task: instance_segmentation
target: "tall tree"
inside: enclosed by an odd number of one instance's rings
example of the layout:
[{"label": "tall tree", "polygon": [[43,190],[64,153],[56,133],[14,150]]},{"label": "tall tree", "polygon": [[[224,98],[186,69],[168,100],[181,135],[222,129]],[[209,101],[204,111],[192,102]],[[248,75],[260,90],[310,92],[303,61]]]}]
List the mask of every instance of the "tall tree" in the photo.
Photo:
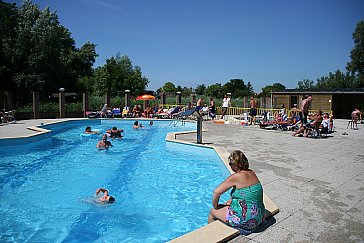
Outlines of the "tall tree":
[{"label": "tall tree", "polygon": [[343,73],[339,70],[338,70],[334,73],[330,72],[328,76],[324,76],[318,79],[317,80],[316,88],[319,89],[324,89],[343,88],[355,88],[356,85],[354,76],[349,73],[350,72],[344,73]]},{"label": "tall tree", "polygon": [[4,4],[1,0],[0,5],[0,26],[1,30],[0,59],[0,78],[6,80],[6,88],[25,92],[34,91],[53,92],[62,87],[75,92],[77,88],[76,83],[77,80],[92,75],[92,67],[97,55],[95,51],[95,45],[91,43],[87,43],[79,49],[75,48],[75,43],[68,29],[61,25],[55,12],[51,12],[49,8],[42,10],[30,0],[25,0],[18,9],[14,5]]},{"label": "tall tree", "polygon": [[192,91],[191,92],[192,88],[187,88],[186,86],[182,89],[181,93],[182,91],[182,97],[189,97],[191,95]]},{"label": "tall tree", "polygon": [[14,3],[11,4],[0,1],[0,63],[0,80],[2,80],[1,84],[0,89],[5,90],[14,90],[16,86],[14,81],[12,78],[14,75],[15,70],[14,69],[13,57],[14,53],[14,45],[16,37],[16,31],[18,15],[17,12],[16,4]]},{"label": "tall tree", "polygon": [[246,85],[242,79],[231,79],[230,81],[226,83],[223,87],[224,93],[228,93],[228,92],[232,93],[232,98],[236,98],[241,97],[248,96],[253,92],[251,84],[249,82],[249,87]]},{"label": "tall tree", "polygon": [[[360,21],[357,25],[355,30],[353,33],[353,37],[355,46],[354,47],[351,52],[350,56],[351,60],[347,65],[347,70],[349,71],[357,77],[361,82],[361,84],[363,84],[364,76],[364,21]],[[364,86],[359,85],[362,87]]]},{"label": "tall tree", "polygon": [[199,85],[198,84],[195,90],[196,94],[199,95],[204,95],[206,91],[206,86],[203,84]]},{"label": "tall tree", "polygon": [[216,84],[211,85],[207,87],[206,91],[206,95],[209,96],[217,98],[223,97],[224,96],[224,92],[220,83],[216,83]]},{"label": "tall tree", "polygon": [[123,94],[126,89],[130,90],[132,94],[138,95],[145,91],[145,88],[148,86],[149,80],[142,75],[141,67],[137,66],[133,67],[131,59],[127,56],[122,56],[118,53],[115,57],[113,56],[107,60],[105,65],[96,69],[95,74],[95,89],[98,94],[103,94],[107,93],[113,96],[119,96]]},{"label": "tall tree", "polygon": [[265,98],[266,97],[270,96],[271,91],[281,91],[286,89],[286,88],[283,84],[279,83],[275,83],[272,85],[268,85],[262,88],[262,94]]},{"label": "tall tree", "polygon": [[298,82],[298,89],[301,90],[305,90],[314,89],[315,87],[314,82],[312,80],[306,79],[304,79]]},{"label": "tall tree", "polygon": [[176,92],[176,88],[174,84],[171,82],[167,82],[163,85],[162,90],[165,92]]}]

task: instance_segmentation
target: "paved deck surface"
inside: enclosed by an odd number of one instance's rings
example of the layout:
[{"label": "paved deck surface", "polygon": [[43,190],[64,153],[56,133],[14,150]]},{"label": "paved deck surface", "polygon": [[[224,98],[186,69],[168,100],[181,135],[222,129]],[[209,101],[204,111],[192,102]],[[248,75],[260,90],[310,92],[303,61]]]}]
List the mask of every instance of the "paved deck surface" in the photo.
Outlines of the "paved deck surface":
[{"label": "paved deck surface", "polygon": [[[335,125],[336,132],[323,139],[292,137],[290,132],[266,131],[255,126],[227,125],[214,124],[209,121],[203,123],[209,132],[203,132],[203,142],[225,147],[230,152],[236,149],[241,149],[247,155],[252,169],[256,171],[263,185],[265,191],[279,208],[280,212],[274,216],[274,223],[262,232],[252,234],[246,237],[240,236],[232,240],[232,242],[323,242],[364,242],[364,125],[358,125],[358,130],[347,129],[347,120],[336,120]],[[36,132],[25,129],[27,127],[55,121],[55,119],[39,120],[19,121],[15,124],[0,125],[0,138],[33,134]],[[196,141],[196,134],[178,135],[178,139],[189,141]],[[349,135],[341,135],[344,131]]]}]

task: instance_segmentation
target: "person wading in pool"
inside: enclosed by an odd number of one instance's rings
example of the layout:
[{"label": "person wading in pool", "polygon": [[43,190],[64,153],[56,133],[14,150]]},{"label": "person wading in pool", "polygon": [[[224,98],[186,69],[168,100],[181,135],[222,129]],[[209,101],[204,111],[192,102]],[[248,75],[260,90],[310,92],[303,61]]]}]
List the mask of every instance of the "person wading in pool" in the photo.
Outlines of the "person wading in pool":
[{"label": "person wading in pool", "polygon": [[107,140],[107,136],[105,133],[102,137],[102,141],[101,139],[96,146],[97,148],[102,149],[106,149],[112,146],[111,142]]},{"label": "person wading in pool", "polygon": [[90,126],[86,127],[86,128],[84,132],[84,134],[99,134],[99,132],[97,131],[92,131]]},{"label": "person wading in pool", "polygon": [[104,193],[104,195],[98,198],[97,201],[101,203],[113,203],[115,202],[115,198],[112,196],[110,196],[108,190],[103,188],[98,188],[96,191],[96,195],[97,197],[100,192]]}]

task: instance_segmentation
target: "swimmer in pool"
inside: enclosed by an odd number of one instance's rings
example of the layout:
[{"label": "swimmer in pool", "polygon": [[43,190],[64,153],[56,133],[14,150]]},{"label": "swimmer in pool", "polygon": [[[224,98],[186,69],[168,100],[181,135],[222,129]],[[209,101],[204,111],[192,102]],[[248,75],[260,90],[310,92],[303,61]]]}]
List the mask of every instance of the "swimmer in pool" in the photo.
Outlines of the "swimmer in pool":
[{"label": "swimmer in pool", "polygon": [[112,146],[111,142],[107,140],[107,135],[105,134],[102,135],[102,140],[101,140],[97,143],[96,147],[100,149],[106,149],[110,147],[112,147]]},{"label": "swimmer in pool", "polygon": [[133,127],[131,128],[136,129],[143,128],[144,126],[140,123],[139,125],[138,121],[135,121]]},{"label": "swimmer in pool", "polygon": [[97,131],[92,131],[90,126],[87,126],[84,132],[84,134],[99,134],[99,132]]},{"label": "swimmer in pool", "polygon": [[115,198],[109,195],[108,193],[109,193],[107,189],[102,188],[98,188],[96,191],[96,195],[97,197],[100,192],[104,193],[104,195],[98,198],[97,199],[98,202],[103,203],[113,203],[115,202]]}]

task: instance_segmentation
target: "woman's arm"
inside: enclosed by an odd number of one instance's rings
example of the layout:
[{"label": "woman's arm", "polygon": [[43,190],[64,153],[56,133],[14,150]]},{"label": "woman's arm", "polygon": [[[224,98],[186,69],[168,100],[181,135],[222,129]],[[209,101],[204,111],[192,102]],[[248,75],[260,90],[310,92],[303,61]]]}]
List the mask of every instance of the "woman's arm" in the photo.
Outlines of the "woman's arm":
[{"label": "woman's arm", "polygon": [[235,186],[236,175],[234,174],[230,176],[215,189],[213,193],[212,203],[214,208],[217,209],[218,207],[218,203],[221,195],[227,191],[234,186]]}]

